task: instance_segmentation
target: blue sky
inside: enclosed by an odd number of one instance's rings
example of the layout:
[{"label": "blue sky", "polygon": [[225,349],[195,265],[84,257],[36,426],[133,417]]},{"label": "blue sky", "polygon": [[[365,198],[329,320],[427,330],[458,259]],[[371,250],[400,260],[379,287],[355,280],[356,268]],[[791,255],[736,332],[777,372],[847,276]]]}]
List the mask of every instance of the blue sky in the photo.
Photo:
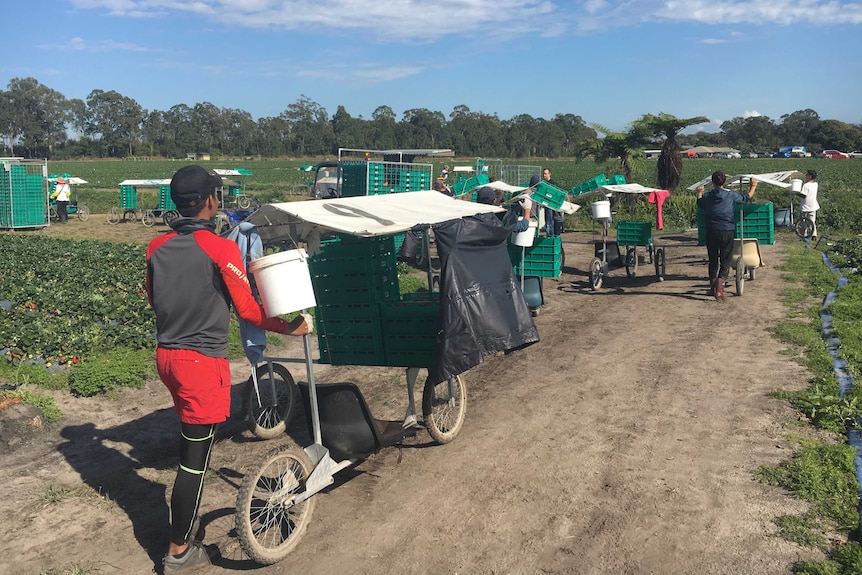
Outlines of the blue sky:
[{"label": "blue sky", "polygon": [[377,3],[359,0],[36,0],[4,4],[4,56],[0,62],[0,87],[15,77],[31,77],[71,98],[85,99],[93,89],[115,90],[149,110],[167,110],[178,103],[192,106],[201,102],[248,111],[254,119],[277,116],[304,94],[333,114],[341,104],[352,116],[370,118],[377,106],[389,105],[400,119],[405,109],[425,108],[448,115],[458,105],[506,119],[522,114],[549,119],[558,113],[570,113],[619,131],[643,114],[664,112],[680,117],[707,116],[717,124],[703,127],[713,132],[724,119],[761,114],[778,121],[781,115],[811,107],[823,118],[862,124],[862,2],[807,0],[687,0],[385,0]]}]

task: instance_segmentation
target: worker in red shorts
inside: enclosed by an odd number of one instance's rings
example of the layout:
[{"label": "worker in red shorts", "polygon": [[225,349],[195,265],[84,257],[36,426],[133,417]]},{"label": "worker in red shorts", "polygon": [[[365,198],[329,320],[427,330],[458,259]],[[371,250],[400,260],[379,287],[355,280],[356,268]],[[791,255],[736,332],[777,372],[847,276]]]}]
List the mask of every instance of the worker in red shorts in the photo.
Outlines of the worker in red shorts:
[{"label": "worker in red shorts", "polygon": [[164,561],[164,572],[173,573],[210,563],[204,544],[194,538],[193,527],[199,509],[204,479],[214,441],[216,425],[225,421],[230,414],[230,368],[226,358],[231,304],[241,318],[263,329],[289,335],[303,335],[312,331],[310,317],[302,314],[290,322],[277,318],[267,318],[261,306],[253,297],[237,244],[214,234],[214,219],[219,208],[217,192],[222,186],[221,179],[195,164],[178,169],[171,181],[171,196],[181,216],[170,223],[172,231],[153,239],[147,250],[147,290],[149,301],[155,312],[158,344],[156,358],[159,376],[170,391],[181,422],[181,441],[180,462],[172,493],[170,543]]}]

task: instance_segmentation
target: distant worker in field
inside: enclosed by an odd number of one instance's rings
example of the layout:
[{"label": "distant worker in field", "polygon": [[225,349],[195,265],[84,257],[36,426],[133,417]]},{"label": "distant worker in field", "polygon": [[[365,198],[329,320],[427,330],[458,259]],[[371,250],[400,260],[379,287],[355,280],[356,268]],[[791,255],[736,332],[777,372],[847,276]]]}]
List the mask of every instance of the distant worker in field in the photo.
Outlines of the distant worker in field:
[{"label": "distant worker in field", "polygon": [[70,185],[64,177],[58,177],[55,184],[54,196],[56,199],[58,219],[60,223],[68,223],[68,206],[70,199]]},{"label": "distant worker in field", "polygon": [[734,214],[734,204],[743,204],[751,201],[758,183],[756,178],[752,177],[750,187],[747,193],[735,192],[723,188],[728,177],[721,171],[715,171],[711,177],[713,189],[704,194],[704,185],[697,187],[697,206],[703,209],[706,228],[706,244],[708,255],[708,270],[711,294],[718,300],[724,300],[724,285],[729,275],[730,263],[736,226]]},{"label": "distant worker in field", "polygon": [[801,191],[797,194],[802,197],[800,205],[800,211],[803,219],[807,218],[812,222],[810,238],[817,239],[816,217],[816,213],[820,206],[817,200],[818,190],[818,183],[816,182],[817,172],[813,169],[807,171],[805,177],[806,181],[803,185]]},{"label": "distant worker in field", "polygon": [[[562,212],[556,211],[548,207],[545,207],[545,228],[547,236],[557,236],[562,234],[564,228],[565,216]],[[548,168],[544,168],[542,177],[545,182],[556,187],[560,187],[551,177],[551,170]]]},{"label": "distant worker in field", "polygon": [[447,179],[449,174],[449,170],[450,170],[448,165],[444,165],[440,173],[440,179],[441,179],[445,182]]},{"label": "distant worker in field", "polygon": [[291,323],[277,318],[267,318],[262,307],[253,297],[239,248],[235,242],[216,235],[214,220],[219,208],[217,194],[222,185],[222,180],[199,166],[191,165],[179,169],[171,179],[170,194],[181,216],[170,223],[171,231],[151,241],[146,254],[147,265],[146,288],[149,301],[156,314],[157,342],[156,360],[159,376],[170,392],[181,423],[180,459],[170,503],[171,523],[168,551],[163,560],[166,574],[186,570],[211,562],[205,549],[197,537],[195,525],[217,424],[224,422],[230,414],[230,367],[226,359],[231,305],[241,318],[263,329],[290,335],[302,335],[311,332],[310,318],[300,313]]}]

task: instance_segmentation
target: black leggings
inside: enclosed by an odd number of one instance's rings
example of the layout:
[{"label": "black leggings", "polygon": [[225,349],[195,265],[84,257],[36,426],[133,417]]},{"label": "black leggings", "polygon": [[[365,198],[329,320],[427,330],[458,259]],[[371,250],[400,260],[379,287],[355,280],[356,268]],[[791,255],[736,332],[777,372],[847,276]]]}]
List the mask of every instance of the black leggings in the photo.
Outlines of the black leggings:
[{"label": "black leggings", "polygon": [[171,498],[171,542],[177,545],[184,545],[193,534],[191,533],[194,520],[198,512],[202,494],[205,473],[207,469],[215,435],[216,424],[205,425],[182,423],[182,438],[180,460]]},{"label": "black leggings", "polygon": [[726,280],[729,275],[730,260],[732,255],[733,243],[735,232],[732,230],[728,231],[706,231],[706,243],[708,255],[708,270],[710,281],[714,278],[719,277]]}]

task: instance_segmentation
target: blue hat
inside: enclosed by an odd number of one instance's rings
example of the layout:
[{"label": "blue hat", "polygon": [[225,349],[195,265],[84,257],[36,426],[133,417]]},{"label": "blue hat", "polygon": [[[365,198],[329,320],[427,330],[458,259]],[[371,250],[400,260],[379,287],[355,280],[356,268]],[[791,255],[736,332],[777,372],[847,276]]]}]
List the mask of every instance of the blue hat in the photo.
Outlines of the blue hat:
[{"label": "blue hat", "polygon": [[530,179],[529,184],[530,188],[536,185],[540,182],[540,178],[539,174],[533,174]]},{"label": "blue hat", "polygon": [[477,191],[477,203],[488,204],[493,204],[496,197],[496,191],[492,188],[488,186],[484,186]]}]

